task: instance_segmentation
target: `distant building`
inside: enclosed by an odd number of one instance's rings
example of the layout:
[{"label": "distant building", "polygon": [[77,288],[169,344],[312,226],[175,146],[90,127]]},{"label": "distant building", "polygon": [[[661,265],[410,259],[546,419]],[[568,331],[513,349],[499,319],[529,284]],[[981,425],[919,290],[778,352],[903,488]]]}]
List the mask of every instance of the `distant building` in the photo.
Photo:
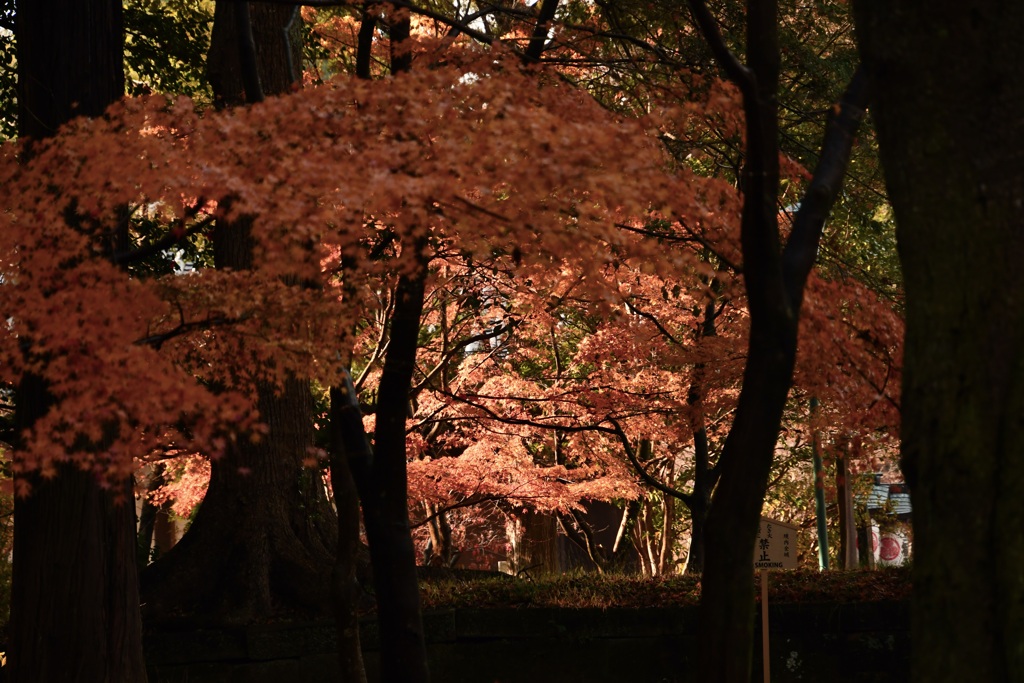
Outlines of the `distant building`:
[{"label": "distant building", "polygon": [[882,473],[872,474],[874,480],[867,494],[856,498],[856,504],[866,511],[866,518],[870,523],[873,558],[875,566],[899,566],[909,561],[912,551],[912,532],[910,523],[912,510],[911,499],[908,487],[902,482],[884,483]]}]

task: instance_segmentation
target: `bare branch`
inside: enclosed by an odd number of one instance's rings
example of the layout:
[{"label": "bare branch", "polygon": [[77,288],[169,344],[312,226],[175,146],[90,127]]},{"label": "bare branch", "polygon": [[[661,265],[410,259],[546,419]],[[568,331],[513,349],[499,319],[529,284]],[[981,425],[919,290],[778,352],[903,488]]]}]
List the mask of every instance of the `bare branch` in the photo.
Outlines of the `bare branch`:
[{"label": "bare branch", "polygon": [[558,6],[558,0],[542,0],[534,30],[524,55],[524,59],[529,62],[535,62],[539,60],[544,49],[544,44]]},{"label": "bare branch", "polygon": [[784,275],[788,296],[796,309],[803,298],[804,285],[817,256],[818,246],[825,222],[841,189],[852,150],[855,135],[864,117],[867,104],[867,81],[862,66],[856,72],[839,101],[830,112],[820,157],[811,181],[805,193],[794,221],[790,236],[783,253]]},{"label": "bare branch", "polygon": [[185,239],[202,231],[211,225],[215,220],[213,216],[209,216],[184,230],[172,230],[165,236],[157,241],[128,252],[117,253],[112,256],[112,262],[117,265],[124,265],[142,260],[158,254]]},{"label": "bare branch", "polygon": [[754,74],[749,68],[742,64],[738,58],[727,46],[722,35],[716,20],[709,10],[704,0],[687,0],[691,13],[698,28],[711,49],[714,57],[729,79],[739,87],[745,98],[753,93],[755,82]]},{"label": "bare branch", "polygon": [[665,484],[650,474],[645,466],[640,461],[632,447],[628,437],[617,420],[610,418],[606,420],[613,426],[611,431],[617,435],[630,462],[643,481],[653,488],[682,501],[687,507],[692,509],[694,502],[693,495],[682,492]]},{"label": "bare branch", "polygon": [[158,350],[166,342],[172,339],[194,331],[203,330],[232,325],[243,321],[247,318],[212,317],[201,321],[187,322],[182,321],[174,328],[166,332],[145,337],[135,340],[133,344],[139,346],[149,346]]}]

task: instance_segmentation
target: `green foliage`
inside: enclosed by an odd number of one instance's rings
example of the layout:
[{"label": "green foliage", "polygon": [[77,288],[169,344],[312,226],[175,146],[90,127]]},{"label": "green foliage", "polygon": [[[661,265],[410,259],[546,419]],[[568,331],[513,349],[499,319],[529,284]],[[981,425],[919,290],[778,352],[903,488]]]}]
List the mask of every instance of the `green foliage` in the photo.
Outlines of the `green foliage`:
[{"label": "green foliage", "polygon": [[[620,575],[604,575],[580,573],[532,581],[489,575],[475,577],[463,575],[421,581],[421,595],[425,609],[478,608],[628,608],[694,606],[700,599],[700,577],[676,576],[649,578]],[[769,595],[772,602],[830,602],[841,603],[909,599],[911,584],[910,568],[886,568],[877,570],[819,572],[814,570],[772,572]]]},{"label": "green foliage", "polygon": [[204,74],[205,57],[209,47],[213,3],[208,0],[129,0],[124,7],[126,32],[125,48],[126,88],[129,95],[138,95],[151,91],[186,95],[200,102],[210,102],[209,87]]},{"label": "green foliage", "polygon": [[0,141],[15,138],[17,131],[16,125],[17,117],[17,96],[16,92],[17,74],[16,46],[14,36],[15,0],[0,0]]},{"label": "green foliage", "polygon": [[[129,0],[124,4],[126,90],[129,95],[157,92],[188,95],[201,104],[212,100],[204,73],[205,59],[209,46],[213,7],[212,0]],[[15,0],[0,0],[0,141],[17,137],[17,57],[15,35]]]}]

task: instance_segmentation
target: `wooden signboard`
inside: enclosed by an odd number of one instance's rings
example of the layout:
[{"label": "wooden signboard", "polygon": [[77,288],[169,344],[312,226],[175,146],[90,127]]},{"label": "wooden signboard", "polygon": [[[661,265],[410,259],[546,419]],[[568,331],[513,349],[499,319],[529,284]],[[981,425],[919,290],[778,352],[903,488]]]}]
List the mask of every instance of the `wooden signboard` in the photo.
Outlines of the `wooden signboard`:
[{"label": "wooden signboard", "polygon": [[754,569],[797,569],[797,553],[796,540],[798,527],[782,522],[762,517],[754,556]]},{"label": "wooden signboard", "polygon": [[797,537],[798,527],[783,522],[762,517],[760,523],[758,538],[755,545],[754,560],[754,568],[760,570],[762,626],[763,678],[765,683],[770,683],[769,647],[768,572],[773,569],[797,569]]}]

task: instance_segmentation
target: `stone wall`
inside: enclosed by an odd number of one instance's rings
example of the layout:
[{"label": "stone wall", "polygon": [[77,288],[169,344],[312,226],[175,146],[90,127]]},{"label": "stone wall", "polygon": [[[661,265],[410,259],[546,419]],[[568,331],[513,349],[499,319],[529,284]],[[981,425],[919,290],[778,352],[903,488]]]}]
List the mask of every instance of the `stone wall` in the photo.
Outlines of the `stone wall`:
[{"label": "stone wall", "polygon": [[[631,683],[696,683],[692,672],[697,611],[693,608],[581,610],[531,608],[523,609],[456,610],[430,613],[425,616],[432,678],[437,683],[519,683],[627,681]],[[909,612],[905,603],[888,602],[833,605],[771,605],[771,675],[772,682],[901,683],[909,678]],[[334,632],[331,622],[278,624],[219,629],[149,630],[146,643],[151,683],[339,683],[334,651]],[[370,681],[376,680],[378,638],[375,623],[367,620],[362,631]],[[759,640],[753,681],[761,681]]]}]

